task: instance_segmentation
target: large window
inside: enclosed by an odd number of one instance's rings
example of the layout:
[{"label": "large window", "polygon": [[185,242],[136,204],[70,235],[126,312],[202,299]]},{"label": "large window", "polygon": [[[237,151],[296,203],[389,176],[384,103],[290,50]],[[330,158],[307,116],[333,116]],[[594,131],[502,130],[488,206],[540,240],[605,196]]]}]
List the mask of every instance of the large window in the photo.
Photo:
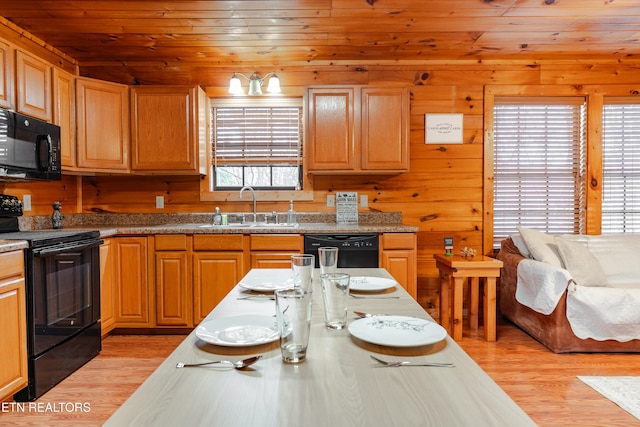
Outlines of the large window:
[{"label": "large window", "polygon": [[603,108],[603,184],[602,207],[602,233],[635,233],[640,232],[640,104],[634,104],[624,99],[605,99],[605,104]]},{"label": "large window", "polygon": [[500,241],[517,231],[516,226],[523,226],[554,234],[583,232],[585,211],[585,114],[586,106],[583,98],[538,98],[496,97],[494,104],[494,248],[499,248]]},{"label": "large window", "polygon": [[212,184],[213,191],[228,191],[237,190],[247,185],[259,190],[298,190],[302,188],[302,106],[301,99],[260,99],[243,100],[230,99],[212,100],[212,163],[213,167]]}]

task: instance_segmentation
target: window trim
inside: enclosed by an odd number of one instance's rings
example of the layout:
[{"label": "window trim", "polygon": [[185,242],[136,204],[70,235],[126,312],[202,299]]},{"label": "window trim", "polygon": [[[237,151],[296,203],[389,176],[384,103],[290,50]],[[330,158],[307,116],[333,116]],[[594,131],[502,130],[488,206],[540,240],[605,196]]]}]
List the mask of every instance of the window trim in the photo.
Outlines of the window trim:
[{"label": "window trim", "polygon": [[[302,201],[312,201],[314,196],[313,187],[313,178],[307,171],[305,131],[306,125],[305,120],[304,101],[302,97],[272,97],[268,96],[259,98],[240,97],[236,98],[214,97],[209,98],[208,116],[210,117],[210,110],[216,106],[254,107],[259,106],[289,106],[293,105],[302,107],[303,152],[302,163],[302,172],[303,190],[281,190],[277,189],[261,190],[256,190],[257,201],[287,201],[291,200]],[[200,201],[222,201],[229,202],[233,201],[246,202],[238,199],[238,190],[214,190],[213,185],[213,165],[209,160],[212,154],[211,152],[210,129],[212,125],[209,118],[209,124],[205,158],[207,159],[206,174],[200,179]]]}]

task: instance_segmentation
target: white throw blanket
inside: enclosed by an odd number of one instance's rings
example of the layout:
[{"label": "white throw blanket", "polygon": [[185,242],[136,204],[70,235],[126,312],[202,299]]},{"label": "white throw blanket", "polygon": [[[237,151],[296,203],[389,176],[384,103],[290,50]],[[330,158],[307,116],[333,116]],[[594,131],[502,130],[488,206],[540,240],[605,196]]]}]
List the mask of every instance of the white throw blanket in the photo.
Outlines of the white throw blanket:
[{"label": "white throw blanket", "polygon": [[571,279],[569,272],[546,263],[528,259],[524,259],[518,264],[517,273],[518,278],[515,297],[518,302],[540,313],[547,315],[554,311],[561,297],[565,291]]},{"label": "white throw blanket", "polygon": [[640,338],[640,289],[634,288],[592,287],[579,286],[572,282],[569,272],[546,263],[525,259],[519,263],[517,271],[518,279],[516,291],[516,301],[540,313],[547,315],[554,311],[563,293],[568,289],[567,302],[567,318],[575,335],[582,339],[591,338],[599,341],[611,339],[622,342]]}]

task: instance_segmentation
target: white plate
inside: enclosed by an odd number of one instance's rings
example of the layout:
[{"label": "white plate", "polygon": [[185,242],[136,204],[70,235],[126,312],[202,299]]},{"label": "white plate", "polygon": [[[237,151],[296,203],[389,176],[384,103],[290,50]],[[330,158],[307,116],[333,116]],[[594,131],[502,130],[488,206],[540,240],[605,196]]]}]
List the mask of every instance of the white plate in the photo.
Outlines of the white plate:
[{"label": "white plate", "polygon": [[446,330],[441,326],[434,322],[427,320],[418,318],[402,316],[396,316],[380,315],[367,318],[359,319],[351,323],[348,328],[349,332],[357,338],[370,343],[395,347],[409,347],[433,344],[442,340],[447,336]]},{"label": "white plate", "polygon": [[234,347],[249,346],[267,343],[277,340],[279,335],[275,316],[255,315],[240,315],[209,320],[197,326],[195,333],[198,338],[207,343],[223,346],[230,346]]},{"label": "white plate", "polygon": [[272,292],[279,289],[285,289],[293,286],[292,281],[292,269],[253,269],[239,282],[239,286],[244,289],[260,292]]},{"label": "white plate", "polygon": [[355,276],[350,278],[349,286],[350,290],[361,291],[380,291],[388,289],[396,286],[397,282],[395,280],[384,278],[379,277],[359,276]]}]

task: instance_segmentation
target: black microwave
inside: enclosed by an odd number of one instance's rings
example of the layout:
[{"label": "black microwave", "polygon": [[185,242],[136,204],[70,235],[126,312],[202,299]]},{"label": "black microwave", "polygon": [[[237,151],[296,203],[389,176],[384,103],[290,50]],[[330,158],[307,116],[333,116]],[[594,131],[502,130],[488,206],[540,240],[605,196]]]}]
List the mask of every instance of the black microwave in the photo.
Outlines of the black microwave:
[{"label": "black microwave", "polygon": [[60,127],[52,124],[11,111],[0,108],[0,180],[61,180],[60,137]]}]

